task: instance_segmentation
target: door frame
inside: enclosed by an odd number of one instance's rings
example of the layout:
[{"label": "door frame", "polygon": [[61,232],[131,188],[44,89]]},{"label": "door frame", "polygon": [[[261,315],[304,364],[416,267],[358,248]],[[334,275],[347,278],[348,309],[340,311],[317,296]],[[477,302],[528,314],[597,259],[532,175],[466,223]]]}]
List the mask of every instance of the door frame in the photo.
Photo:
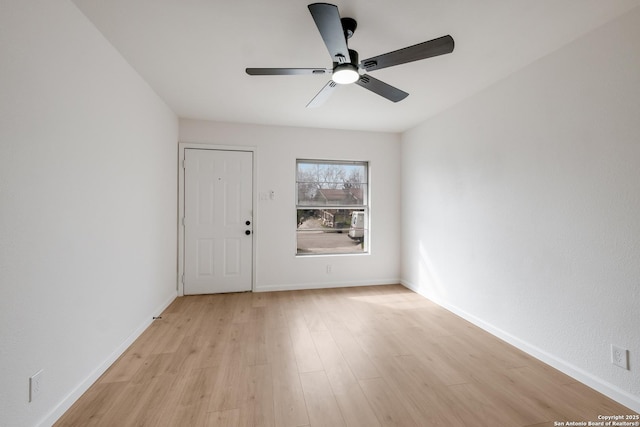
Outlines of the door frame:
[{"label": "door frame", "polygon": [[252,237],[251,292],[255,290],[256,250],[258,222],[257,210],[258,204],[256,187],[257,185],[257,148],[249,146],[234,146],[200,143],[178,142],[178,149],[178,243],[178,260],[177,290],[178,296],[184,296],[185,234],[183,219],[185,215],[185,171],[184,167],[185,153],[187,149],[251,152],[253,161],[252,170],[252,184],[253,230]]}]

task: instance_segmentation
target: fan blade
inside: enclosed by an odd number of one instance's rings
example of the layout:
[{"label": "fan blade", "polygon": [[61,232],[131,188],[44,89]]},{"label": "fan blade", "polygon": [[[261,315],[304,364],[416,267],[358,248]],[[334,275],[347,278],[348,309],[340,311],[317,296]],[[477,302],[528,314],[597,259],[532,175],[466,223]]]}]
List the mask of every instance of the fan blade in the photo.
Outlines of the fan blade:
[{"label": "fan blade", "polygon": [[351,62],[346,40],[337,6],[325,3],[315,3],[308,6],[310,12],[322,37],[325,44],[334,62],[339,63]]},{"label": "fan blade", "polygon": [[331,79],[320,91],[306,106],[308,108],[312,108],[321,106],[329,97],[334,91],[338,84]]},{"label": "fan blade", "polygon": [[454,39],[449,35],[401,49],[374,57],[362,61],[361,64],[366,71],[376,70],[392,66],[415,61],[450,53],[454,50]]},{"label": "fan blade", "polygon": [[246,73],[250,75],[318,75],[329,74],[333,71],[331,69],[317,68],[246,68]]},{"label": "fan blade", "polygon": [[406,98],[409,94],[401,90],[368,75],[364,73],[356,83],[360,86],[373,92],[393,102],[397,102],[402,100]]}]

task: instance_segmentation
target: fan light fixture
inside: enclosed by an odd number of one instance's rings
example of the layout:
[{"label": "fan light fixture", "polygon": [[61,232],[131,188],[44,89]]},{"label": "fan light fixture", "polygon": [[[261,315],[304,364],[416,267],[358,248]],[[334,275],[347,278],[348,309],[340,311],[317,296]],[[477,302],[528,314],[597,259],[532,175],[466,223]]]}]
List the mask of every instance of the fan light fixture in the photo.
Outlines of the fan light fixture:
[{"label": "fan light fixture", "polygon": [[352,64],[347,63],[338,65],[333,71],[332,80],[339,84],[350,84],[355,82],[359,80],[360,76],[358,72],[358,68]]}]

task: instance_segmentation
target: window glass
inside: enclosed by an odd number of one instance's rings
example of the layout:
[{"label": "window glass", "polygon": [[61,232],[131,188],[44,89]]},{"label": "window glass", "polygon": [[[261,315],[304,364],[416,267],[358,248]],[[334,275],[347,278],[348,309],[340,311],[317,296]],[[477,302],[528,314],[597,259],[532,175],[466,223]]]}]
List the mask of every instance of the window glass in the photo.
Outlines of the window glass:
[{"label": "window glass", "polygon": [[297,255],[365,253],[368,249],[368,162],[304,160],[297,160],[296,199],[297,223],[296,233]]}]

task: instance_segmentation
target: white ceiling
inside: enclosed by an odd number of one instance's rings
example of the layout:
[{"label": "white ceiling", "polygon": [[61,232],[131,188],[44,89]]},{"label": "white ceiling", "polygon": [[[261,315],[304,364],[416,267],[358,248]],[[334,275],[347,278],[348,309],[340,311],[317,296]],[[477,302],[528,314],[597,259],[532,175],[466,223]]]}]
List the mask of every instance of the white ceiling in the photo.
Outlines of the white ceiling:
[{"label": "white ceiling", "polygon": [[412,127],[640,4],[639,0],[337,0],[341,16],[356,18],[359,26],[348,44],[364,59],[448,34],[455,38],[456,48],[451,54],[371,72],[372,76],[410,93],[408,98],[395,104],[356,85],[340,86],[322,107],[306,109],[306,105],[328,80],[329,76],[247,76],[245,67],[331,67],[331,60],[306,5],[314,0],[72,0],[180,117],[233,122],[344,129],[401,132]]}]

